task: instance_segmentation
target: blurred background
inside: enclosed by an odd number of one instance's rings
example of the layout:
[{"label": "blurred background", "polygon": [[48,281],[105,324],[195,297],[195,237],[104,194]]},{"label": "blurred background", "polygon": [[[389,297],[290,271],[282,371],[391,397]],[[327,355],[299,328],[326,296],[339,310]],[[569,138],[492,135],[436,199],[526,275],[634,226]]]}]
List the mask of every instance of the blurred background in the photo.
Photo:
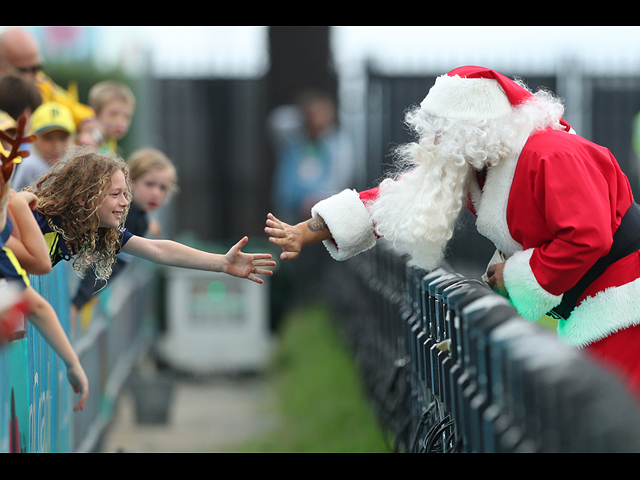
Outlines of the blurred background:
[{"label": "blurred background", "polygon": [[[44,59],[44,70],[60,87],[77,86],[79,101],[86,103],[90,87],[106,78],[123,81],[133,89],[137,101],[130,132],[117,144],[124,159],[139,148],[154,147],[164,152],[177,166],[180,193],[158,212],[163,228],[163,236],[197,246],[228,245],[247,234],[250,238],[248,249],[256,251],[270,248],[263,230],[268,211],[292,223],[307,218],[311,204],[344,188],[362,189],[374,186],[393,161],[392,148],[411,139],[402,118],[408,108],[421,102],[437,76],[464,64],[482,65],[522,79],[533,89],[548,88],[565,100],[567,120],[579,134],[610,149],[628,175],[634,192],[639,195],[637,114],[640,110],[640,27],[578,26],[137,26],[126,27],[42,26],[26,28],[38,38]],[[320,296],[330,302],[339,285],[340,270],[320,245],[294,265],[279,265],[268,286],[269,299],[243,292],[274,333],[288,310],[304,301]],[[452,240],[446,259],[461,274],[478,278],[493,252],[493,246],[475,232],[472,218],[464,213],[459,231]],[[95,400],[92,412],[75,417],[76,441],[93,446],[95,418],[112,415],[104,405],[116,398],[125,374]],[[203,301],[195,308],[195,300],[213,294],[195,289],[184,290],[178,273],[170,271],[161,290],[169,297],[175,293],[177,312],[205,312],[211,305]],[[88,353],[107,343],[103,332],[85,348]],[[295,340],[309,357],[308,346],[317,342],[313,332],[304,342]],[[189,341],[214,340],[195,330]],[[101,352],[90,368],[102,375]],[[317,372],[326,370],[325,358],[337,355],[324,353]],[[201,350],[191,348],[194,356],[215,350],[209,346]],[[321,272],[316,283],[308,276],[309,270]],[[117,341],[125,336],[118,331],[108,337]],[[205,290],[219,283],[204,279]],[[245,350],[256,350],[244,336]],[[221,338],[219,325],[210,331]],[[308,365],[300,373],[306,382]],[[171,298],[163,307],[171,310]],[[88,327],[80,339],[88,338]],[[131,294],[133,304],[141,303]]]},{"label": "blurred background", "polygon": [[[297,121],[284,106],[295,105],[301,93],[311,90],[325,93],[336,103],[336,123],[350,145],[346,183],[354,188],[372,187],[391,161],[391,147],[410,139],[403,123],[403,110],[422,101],[436,76],[463,64],[477,64],[523,78],[532,88],[547,87],[566,100],[566,118],[578,133],[611,149],[630,178],[634,191],[638,192],[638,172],[632,127],[640,106],[640,27],[614,26],[193,26],[71,27],[28,27],[39,39],[45,60],[45,70],[60,86],[77,81],[80,100],[85,101],[89,86],[106,77],[126,79],[135,91],[137,103],[131,131],[121,143],[123,157],[141,146],[153,146],[163,151],[177,164],[182,192],[164,211],[165,232],[188,234],[207,242],[238,238],[243,235],[263,238],[264,218],[275,207],[272,187],[276,181],[278,154],[274,124],[283,132]],[[479,237],[476,242],[454,242],[453,253],[475,258],[486,243]],[[328,196],[332,189],[319,187],[318,196]]]}]

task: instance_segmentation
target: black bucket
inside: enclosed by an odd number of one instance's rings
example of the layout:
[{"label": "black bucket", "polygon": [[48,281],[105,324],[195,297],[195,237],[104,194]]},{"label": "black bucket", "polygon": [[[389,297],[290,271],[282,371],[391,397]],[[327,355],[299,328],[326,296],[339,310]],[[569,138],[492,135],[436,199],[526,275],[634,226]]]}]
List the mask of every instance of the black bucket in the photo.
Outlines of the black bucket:
[{"label": "black bucket", "polygon": [[174,386],[174,380],[171,376],[158,373],[151,375],[144,375],[134,372],[131,377],[130,382],[130,387],[134,398],[135,404],[136,419],[138,424],[164,424],[168,423],[170,414],[170,408],[172,403]]}]

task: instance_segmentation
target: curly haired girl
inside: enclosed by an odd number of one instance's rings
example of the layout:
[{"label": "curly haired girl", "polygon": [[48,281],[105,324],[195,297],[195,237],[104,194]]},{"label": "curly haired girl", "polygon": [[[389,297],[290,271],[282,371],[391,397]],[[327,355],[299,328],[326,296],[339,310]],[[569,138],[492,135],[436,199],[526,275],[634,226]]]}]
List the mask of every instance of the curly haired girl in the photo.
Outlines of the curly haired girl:
[{"label": "curly haired girl", "polygon": [[49,247],[52,263],[54,267],[60,260],[73,260],[74,269],[81,275],[90,267],[94,269],[96,277],[101,280],[108,280],[116,254],[122,251],[164,265],[217,272],[248,279],[257,283],[264,281],[254,275],[272,275],[272,271],[261,268],[276,265],[269,254],[245,254],[240,250],[249,240],[245,236],[225,254],[212,254],[192,248],[170,240],[145,238],[131,233],[123,226],[128,212],[131,199],[129,169],[126,163],[117,155],[98,152],[94,149],[79,147],[68,150],[67,158],[59,162],[30,189],[38,198],[38,204],[34,213]]},{"label": "curly haired girl", "polygon": [[[125,227],[132,235],[159,237],[161,232],[161,226],[159,221],[149,215],[160,208],[178,188],[176,184],[177,180],[177,171],[170,159],[162,152],[154,148],[143,148],[134,152],[127,161],[130,170],[131,192],[132,196],[126,220]],[[93,270],[88,270],[79,284],[76,292],[72,299],[71,321],[74,326],[78,311],[92,299],[94,295],[106,286],[106,282],[97,280]],[[117,277],[130,262],[130,256],[121,252],[113,266],[110,281]]]}]

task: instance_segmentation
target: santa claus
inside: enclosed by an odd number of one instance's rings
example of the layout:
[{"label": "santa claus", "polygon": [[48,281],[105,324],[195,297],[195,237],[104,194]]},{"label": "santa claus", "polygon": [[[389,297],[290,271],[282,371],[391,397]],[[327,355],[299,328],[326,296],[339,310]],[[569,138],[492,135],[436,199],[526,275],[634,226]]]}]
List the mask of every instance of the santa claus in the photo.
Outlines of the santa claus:
[{"label": "santa claus", "polygon": [[406,122],[414,130],[417,140],[397,148],[397,169],[377,187],[363,192],[345,190],[314,205],[311,219],[296,225],[285,224],[269,213],[266,230],[272,243],[283,247],[282,259],[294,259],[306,245],[322,241],[335,260],[344,260],[374,246],[380,236],[388,240],[401,252],[409,253],[417,263],[428,270],[437,264],[451,236],[462,208],[468,208],[475,214],[477,230],[495,244],[498,253],[486,273],[490,287],[508,297],[521,316],[533,321],[549,313],[557,318],[559,338],[569,345],[586,350],[623,372],[632,387],[640,394],[640,217],[628,180],[610,151],[577,135],[563,119],[564,108],[560,100],[548,91],[531,92],[525,85],[487,68],[466,66],[439,77],[421,104],[408,112]]}]

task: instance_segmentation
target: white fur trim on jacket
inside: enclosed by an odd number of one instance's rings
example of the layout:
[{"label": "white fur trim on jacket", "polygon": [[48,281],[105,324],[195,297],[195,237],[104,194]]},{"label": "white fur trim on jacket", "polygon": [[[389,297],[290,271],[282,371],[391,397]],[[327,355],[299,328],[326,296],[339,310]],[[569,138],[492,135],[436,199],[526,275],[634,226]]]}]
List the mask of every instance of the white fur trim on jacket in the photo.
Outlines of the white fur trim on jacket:
[{"label": "white fur trim on jacket", "polygon": [[505,263],[503,274],[505,284],[510,300],[520,315],[525,318],[532,321],[536,321],[546,314],[550,310],[558,305],[562,299],[562,295],[557,296],[550,293],[543,289],[534,275],[530,265],[530,259],[534,249],[529,249],[514,253]]},{"label": "white fur trim on jacket", "polygon": [[589,344],[602,339],[622,329],[640,324],[640,304],[637,300],[640,296],[640,278],[621,286],[609,288],[583,300],[573,312],[567,320],[560,319],[558,326],[559,339],[570,346],[581,348]]},{"label": "white fur trim on jacket", "polygon": [[312,209],[312,215],[321,217],[331,232],[333,239],[322,241],[332,257],[336,260],[345,260],[375,246],[377,238],[375,234],[373,223],[366,207],[355,190],[346,189],[341,192],[319,202]]},{"label": "white fur trim on jacket", "polygon": [[[518,156],[503,160],[499,165],[489,169],[479,202],[476,206],[477,215],[476,226],[479,233],[493,242],[496,247],[508,258],[516,252],[523,250],[523,246],[512,238],[508,225],[507,218],[507,209],[509,201],[509,197],[517,164]],[[474,190],[471,190],[472,199],[474,199]]]}]

